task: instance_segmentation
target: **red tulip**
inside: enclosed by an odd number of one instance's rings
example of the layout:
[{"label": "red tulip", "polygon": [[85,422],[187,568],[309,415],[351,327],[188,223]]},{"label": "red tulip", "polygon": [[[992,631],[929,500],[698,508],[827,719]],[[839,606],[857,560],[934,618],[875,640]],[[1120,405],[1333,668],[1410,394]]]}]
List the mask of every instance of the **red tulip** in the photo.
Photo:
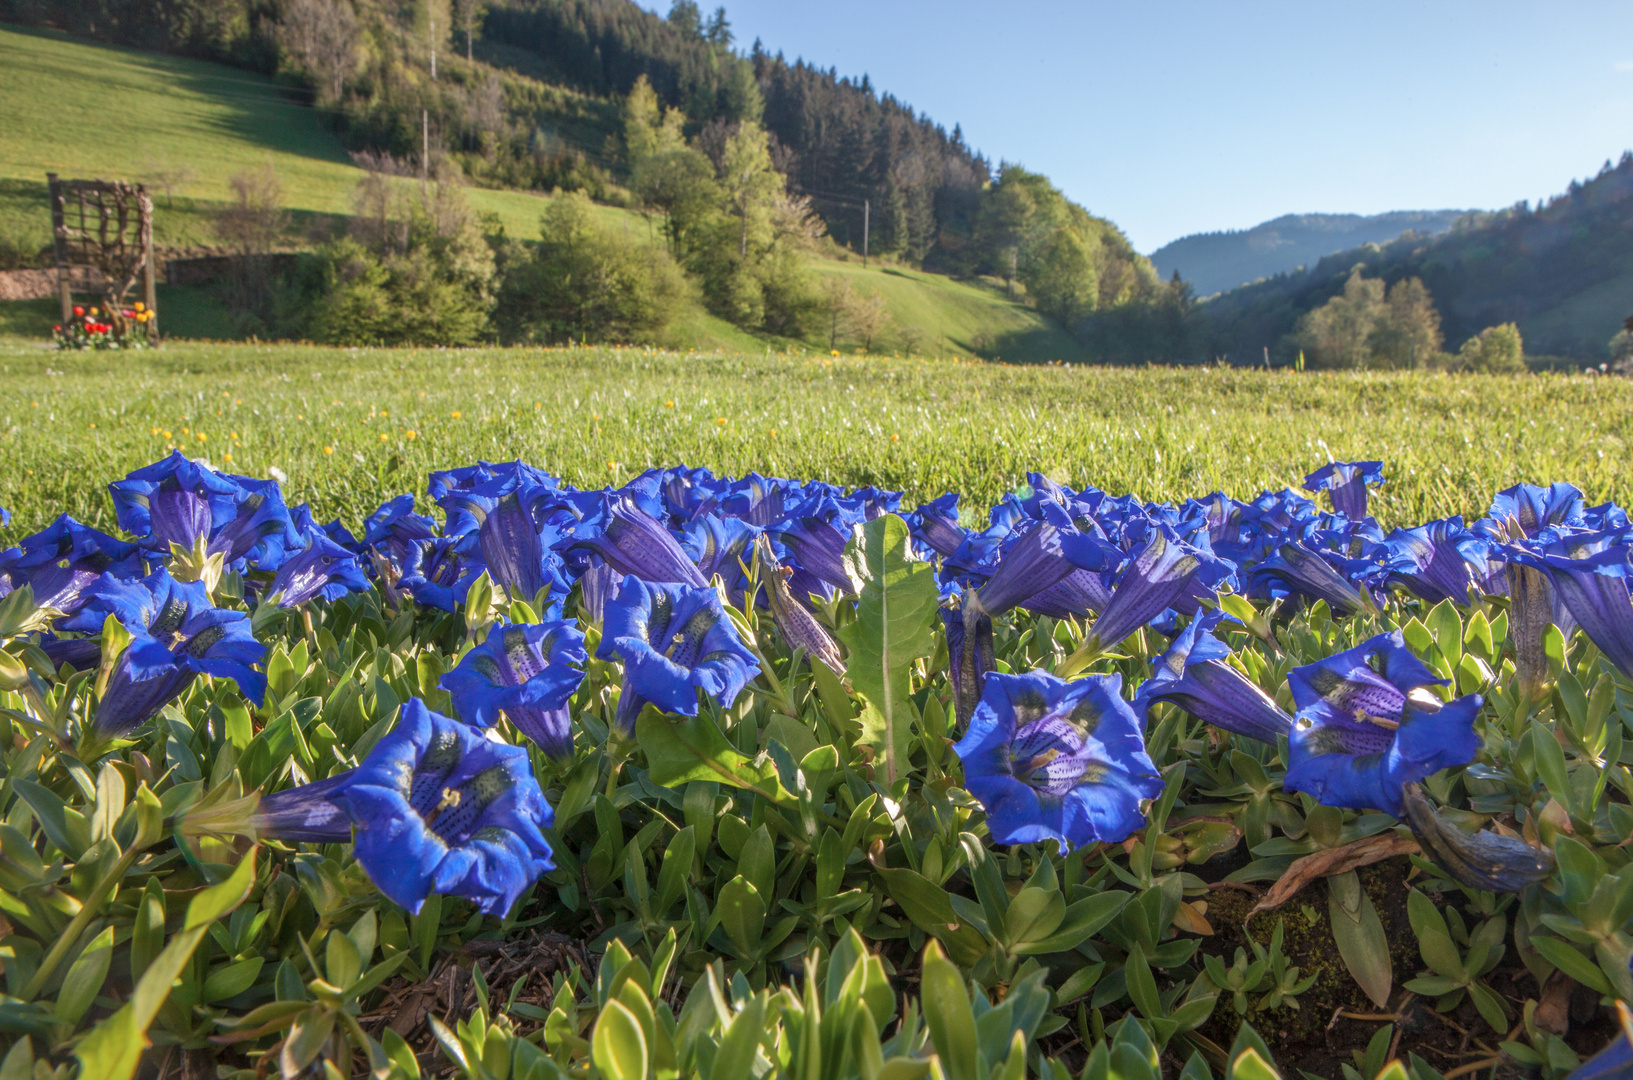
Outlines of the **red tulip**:
[{"label": "red tulip", "polygon": [[84,308],[80,306],[76,306],[72,309],[74,316],[83,316],[85,313]]}]

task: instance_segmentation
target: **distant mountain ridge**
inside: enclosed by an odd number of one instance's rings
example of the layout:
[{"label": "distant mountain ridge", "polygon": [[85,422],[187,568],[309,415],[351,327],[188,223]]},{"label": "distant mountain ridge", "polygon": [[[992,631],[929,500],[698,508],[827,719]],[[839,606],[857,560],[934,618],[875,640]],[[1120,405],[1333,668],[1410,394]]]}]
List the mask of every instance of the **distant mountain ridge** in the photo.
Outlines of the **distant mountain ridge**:
[{"label": "distant mountain ridge", "polygon": [[1290,337],[1300,317],[1341,292],[1354,269],[1391,284],[1416,276],[1427,287],[1438,310],[1446,346],[1452,350],[1486,327],[1514,321],[1523,335],[1526,353],[1597,362],[1608,357],[1607,344],[1633,310],[1633,151],[1585,181],[1571,180],[1565,192],[1534,207],[1524,202],[1506,209],[1460,216],[1451,229],[1431,237],[1414,236],[1352,248],[1311,263],[1307,272],[1280,274],[1211,298],[1203,307],[1212,328],[1211,355],[1258,358],[1267,347],[1277,362],[1292,362],[1298,350]]},{"label": "distant mountain ridge", "polygon": [[1373,215],[1309,213],[1284,215],[1249,229],[1194,234],[1175,240],[1153,252],[1149,259],[1165,278],[1178,271],[1180,277],[1190,282],[1197,295],[1206,297],[1304,266],[1313,266],[1325,256],[1371,243],[1386,243],[1411,230],[1425,236],[1446,232],[1467,210],[1436,210],[1432,211],[1396,211]]}]

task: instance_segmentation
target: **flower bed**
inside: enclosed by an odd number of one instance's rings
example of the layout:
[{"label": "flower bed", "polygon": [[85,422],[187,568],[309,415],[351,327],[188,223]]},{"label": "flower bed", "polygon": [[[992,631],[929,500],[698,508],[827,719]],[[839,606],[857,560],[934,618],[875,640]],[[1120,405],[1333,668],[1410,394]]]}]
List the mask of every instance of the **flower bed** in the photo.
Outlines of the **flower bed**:
[{"label": "flower bed", "polygon": [[230,475],[176,453],[109,486],[123,539],[62,518],[0,556],[0,714],[9,728],[0,793],[0,909],[11,1070],[78,1057],[84,1077],[214,1067],[224,1075],[518,1076],[1103,1076],[1312,1074],[1437,1080],[1496,1070],[1562,1077],[1608,1043],[1606,1069],[1625,1056],[1633,886],[1625,842],[1633,828],[1622,736],[1633,721],[1633,625],[1627,515],[1564,484],[1501,491],[1486,518],[1386,530],[1366,512],[1379,463],[1331,464],[1305,480],[1331,509],[1291,491],[1150,505],[1032,477],[970,529],[951,493],[909,511],[891,491],[654,469],[619,490],[579,491],[521,462],[433,472],[422,515],[411,493],[386,502],[355,531],[285,504],[277,483]]}]

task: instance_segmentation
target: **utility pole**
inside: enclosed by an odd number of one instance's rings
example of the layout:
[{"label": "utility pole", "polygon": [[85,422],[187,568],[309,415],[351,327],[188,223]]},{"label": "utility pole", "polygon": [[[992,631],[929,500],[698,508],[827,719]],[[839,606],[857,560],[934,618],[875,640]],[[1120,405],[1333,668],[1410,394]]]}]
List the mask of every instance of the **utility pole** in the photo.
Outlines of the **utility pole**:
[{"label": "utility pole", "polygon": [[870,200],[864,199],[864,251],[863,249],[864,260],[863,264],[865,269],[868,263],[869,241],[870,209]]},{"label": "utility pole", "polygon": [[436,46],[435,13],[434,5],[429,5],[428,10],[429,43],[430,51],[430,76],[434,82],[437,78],[437,53]]},{"label": "utility pole", "polygon": [[422,198],[428,198],[428,156],[429,152],[428,129],[428,110],[422,108],[422,155],[421,164]]}]

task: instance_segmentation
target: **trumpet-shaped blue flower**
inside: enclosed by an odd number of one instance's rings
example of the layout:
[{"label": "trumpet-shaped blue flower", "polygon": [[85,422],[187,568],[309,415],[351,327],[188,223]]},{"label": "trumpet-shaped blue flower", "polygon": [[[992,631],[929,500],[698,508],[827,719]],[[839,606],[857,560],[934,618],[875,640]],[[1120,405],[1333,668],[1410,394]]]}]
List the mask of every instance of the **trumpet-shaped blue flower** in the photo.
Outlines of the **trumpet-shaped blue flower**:
[{"label": "trumpet-shaped blue flower", "polygon": [[292,841],[338,842],[354,829],[353,850],[360,864],[383,894],[416,915],[431,892],[467,897],[485,914],[504,915],[530,885],[555,866],[543,831],[554,817],[532,773],[526,751],[476,727],[430,712],[419,698],[408,701],[395,728],[384,736],[359,767],[328,779],[268,796],[261,801],[256,823],[259,834]]},{"label": "trumpet-shaped blue flower", "polygon": [[1304,487],[1311,491],[1328,490],[1334,508],[1337,512],[1357,521],[1367,517],[1367,485],[1383,483],[1382,461],[1362,461],[1358,462],[1333,462],[1314,471],[1305,478]]},{"label": "trumpet-shaped blue flower", "polygon": [[952,556],[964,541],[967,532],[958,524],[958,493],[949,492],[928,503],[922,504],[916,511],[904,515],[914,538],[922,547],[943,557]]},{"label": "trumpet-shaped blue flower", "polygon": [[1093,636],[1103,647],[1113,646],[1170,608],[1179,608],[1184,601],[1214,595],[1216,589],[1233,575],[1232,566],[1208,552],[1185,542],[1167,525],[1154,525],[1149,530],[1149,539],[1119,575],[1108,602],[1091,628]]},{"label": "trumpet-shaped blue flower", "polygon": [[436,524],[431,518],[414,512],[414,495],[405,493],[385,502],[366,519],[363,546],[379,553],[392,565],[401,569],[409,558],[411,548],[420,542],[430,540],[437,536]]},{"label": "trumpet-shaped blue flower", "polygon": [[259,706],[265,695],[265,675],[251,666],[264,661],[266,649],[252,636],[247,615],[214,607],[203,582],[178,583],[162,568],[143,579],[127,582],[105,577],[92,587],[90,600],[79,613],[62,624],[67,629],[93,633],[100,630],[106,617],[113,614],[131,635],[131,642],[119,659],[98,707],[94,724],[99,737],[116,737],[143,724],[183,691],[200,674],[232,679],[244,695]]},{"label": "trumpet-shaped blue flower", "polygon": [[471,586],[484,570],[481,560],[465,552],[457,539],[436,537],[431,539],[417,541],[407,546],[399,585],[410,593],[418,603],[450,612],[463,602]]},{"label": "trumpet-shaped blue flower", "polygon": [[561,538],[554,527],[539,525],[529,504],[536,504],[547,489],[528,490],[517,476],[500,476],[467,490],[454,491],[441,500],[449,516],[449,535],[473,534],[482,560],[495,582],[509,590],[513,597],[530,601],[548,585],[555,596],[564,596],[571,587],[561,558],[549,546]]},{"label": "trumpet-shaped blue flower", "polygon": [[1070,683],[1040,671],[1022,675],[989,674],[966,736],[953,748],[963,763],[966,788],[984,805],[993,841],[1000,844],[1034,843],[1053,838],[1063,851],[1092,842],[1119,843],[1144,824],[1144,803],[1161,794],[1164,782],[1146,751],[1137,716],[1120,695],[1121,675],[1095,675]]},{"label": "trumpet-shaped blue flower", "polygon": [[141,546],[164,555],[173,544],[190,551],[203,539],[209,554],[221,554],[229,564],[255,554],[259,560],[275,563],[285,546],[299,546],[293,531],[289,512],[276,483],[220,474],[174,450],[169,457],[130,473],[125,479],[109,485],[120,526],[139,539]]},{"label": "trumpet-shaped blue flower", "polygon": [[1511,559],[1546,573],[1553,593],[1563,603],[1579,627],[1609,660],[1625,674],[1633,673],[1633,599],[1627,581],[1633,570],[1629,549],[1618,535],[1613,542],[1602,533],[1576,537],[1548,548],[1567,547],[1573,542],[1581,550],[1590,552],[1579,557],[1512,546],[1509,551]]},{"label": "trumpet-shaped blue flower", "polygon": [[75,613],[88,601],[90,589],[105,574],[121,579],[141,577],[143,566],[137,546],[114,538],[80,524],[63,514],[47,528],[24,539],[15,557],[10,560],[7,568],[13,588],[29,583],[33,590],[35,602],[43,607],[52,607],[68,615]]},{"label": "trumpet-shaped blue flower", "polygon": [[1231,650],[1212,634],[1224,615],[1217,610],[1199,614],[1172,642],[1168,650],[1154,663],[1155,674],[1141,685],[1134,700],[1134,714],[1144,718],[1151,704],[1160,701],[1171,702],[1197,718],[1224,730],[1274,744],[1278,736],[1290,734],[1292,719],[1256,684],[1225,662]]},{"label": "trumpet-shaped blue flower", "polygon": [[698,587],[707,586],[707,580],[671,533],[657,520],[626,499],[608,502],[601,514],[579,523],[570,537],[557,545],[566,553],[594,554],[622,574],[635,576],[649,582],[676,582]]},{"label": "trumpet-shaped blue flower", "polygon": [[572,756],[572,734],[567,702],[585,678],[581,667],[587,658],[583,633],[565,620],[533,624],[509,624],[493,628],[482,643],[466,654],[454,669],[440,678],[439,686],[450,693],[459,717],[481,728],[491,728],[503,713],[520,731],[556,760]]},{"label": "trumpet-shaped blue flower", "polygon": [[1396,529],[1384,542],[1383,553],[1390,571],[1388,580],[1401,585],[1431,604],[1447,599],[1459,602],[1467,602],[1470,589],[1483,593],[1500,593],[1504,587],[1501,560],[1494,558],[1498,546],[1494,542],[1466,528],[1461,517],[1456,516],[1410,529]]},{"label": "trumpet-shaped blue flower", "polygon": [[1248,574],[1250,591],[1259,596],[1290,595],[1313,601],[1325,601],[1335,616],[1346,617],[1365,606],[1366,601],[1357,585],[1336,570],[1323,553],[1298,540],[1289,540],[1278,547],[1274,556],[1256,564]]},{"label": "trumpet-shaped blue flower", "polygon": [[1487,515],[1502,532],[1498,536],[1510,539],[1530,538],[1547,528],[1586,526],[1585,501],[1581,491],[1569,483],[1559,482],[1545,488],[1523,483],[1498,492]]},{"label": "trumpet-shaped blue flower", "polygon": [[624,683],[617,720],[624,732],[632,732],[642,704],[649,701],[665,711],[691,717],[697,715],[699,690],[726,709],[760,669],[756,656],[743,644],[713,588],[646,582],[632,574],[624,578],[615,596],[606,601],[602,638],[596,655],[603,660],[620,659],[624,666]]},{"label": "trumpet-shaped blue flower", "polygon": [[1290,764],[1283,784],[1287,790],[1307,792],[1322,804],[1352,808],[1375,808],[1401,817],[1401,786],[1421,780],[1440,770],[1472,761],[1481,743],[1472,726],[1483,700],[1479,695],[1469,695],[1444,704],[1424,687],[1445,684],[1408,650],[1398,631],[1376,636],[1354,648],[1289,672],[1289,682],[1297,709],[1290,738]]},{"label": "trumpet-shaped blue flower", "polygon": [[287,609],[297,607],[314,599],[333,601],[351,592],[364,591],[369,588],[369,582],[355,554],[330,538],[327,534],[314,528],[305,533],[305,546],[300,550],[286,556],[268,589],[268,596],[277,598],[278,605]]},{"label": "trumpet-shaped blue flower", "polygon": [[688,557],[693,560],[702,576],[711,580],[717,573],[724,581],[729,599],[735,605],[741,605],[747,584],[743,567],[752,557],[751,548],[762,529],[744,520],[705,513],[684,526],[681,544]]}]

